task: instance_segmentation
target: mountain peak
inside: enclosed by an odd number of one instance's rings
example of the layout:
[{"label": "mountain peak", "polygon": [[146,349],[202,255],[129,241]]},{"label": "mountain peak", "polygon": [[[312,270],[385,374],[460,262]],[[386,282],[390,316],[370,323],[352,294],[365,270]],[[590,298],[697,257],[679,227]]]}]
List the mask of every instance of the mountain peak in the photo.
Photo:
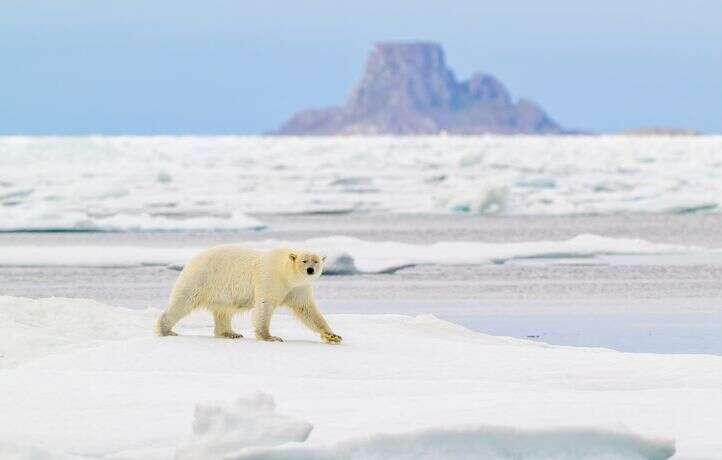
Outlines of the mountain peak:
[{"label": "mountain peak", "polygon": [[515,104],[504,85],[496,78],[487,74],[476,74],[467,81],[459,82],[446,64],[443,49],[439,44],[427,42],[382,42],[376,44],[369,53],[361,80],[342,107],[304,111],[291,118],[278,132],[282,134],[432,134],[442,132],[466,134],[489,133],[524,133],[539,134],[564,132],[561,128],[536,105],[525,101]]},{"label": "mountain peak", "polygon": [[346,107],[357,113],[372,113],[387,109],[406,110],[422,110],[451,103],[454,96],[456,82],[452,72],[446,68],[443,50],[439,45],[427,43],[378,43],[369,54],[364,74],[359,84],[349,98]]}]

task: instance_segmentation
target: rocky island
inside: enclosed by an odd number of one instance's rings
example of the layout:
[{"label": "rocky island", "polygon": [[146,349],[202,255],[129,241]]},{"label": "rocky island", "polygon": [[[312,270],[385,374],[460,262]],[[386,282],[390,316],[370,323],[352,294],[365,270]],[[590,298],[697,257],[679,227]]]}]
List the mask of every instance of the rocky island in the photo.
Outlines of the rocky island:
[{"label": "rocky island", "polygon": [[487,133],[510,134],[562,134],[566,132],[535,103],[525,99],[514,101],[503,84],[491,75],[479,73],[464,81],[458,81],[446,64],[443,50],[439,44],[419,42],[389,42],[376,44],[369,54],[362,79],[343,106],[301,111],[284,124],[274,134],[297,135],[369,134],[478,134]]}]

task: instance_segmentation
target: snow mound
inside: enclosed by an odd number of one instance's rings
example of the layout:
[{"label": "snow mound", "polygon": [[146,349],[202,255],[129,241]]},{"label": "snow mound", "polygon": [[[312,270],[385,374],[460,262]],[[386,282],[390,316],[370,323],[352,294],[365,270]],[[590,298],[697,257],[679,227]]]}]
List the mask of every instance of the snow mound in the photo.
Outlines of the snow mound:
[{"label": "snow mound", "polygon": [[[280,247],[290,247],[316,251],[327,256],[324,273],[334,275],[346,275],[364,273],[392,273],[406,267],[420,264],[455,265],[501,263],[517,259],[589,258],[605,255],[652,255],[702,252],[702,248],[667,244],[654,243],[639,239],[612,238],[588,234],[583,234],[567,240],[508,243],[487,243],[475,241],[442,242],[426,245],[404,243],[389,241],[367,241],[345,236],[335,236],[298,241],[263,240],[246,242],[243,246],[265,250]],[[1,266],[93,266],[102,267],[165,266],[171,269],[181,270],[185,262],[203,248],[185,247],[181,248],[120,246],[90,247],[59,246],[55,247],[8,246],[2,248]]]},{"label": "snow mound", "polygon": [[212,404],[198,404],[195,409],[193,425],[193,434],[190,440],[180,446],[176,452],[176,460],[201,460],[213,458],[223,458],[227,455],[249,446],[274,446],[289,442],[302,442],[307,439],[313,427],[310,423],[276,413],[274,400],[269,394],[257,393],[250,396],[238,399],[232,405]]},{"label": "snow mound", "polygon": [[148,330],[148,323],[158,314],[152,310],[139,311],[113,307],[91,300],[54,298],[34,299],[0,296],[0,322],[3,326],[0,336],[0,368],[16,365],[22,362],[49,354],[112,340],[121,340],[152,332]]},{"label": "snow mound", "polygon": [[355,460],[381,459],[392,460],[451,460],[469,458],[489,460],[662,460],[670,458],[675,452],[674,441],[648,439],[632,434],[595,429],[565,428],[541,430],[527,430],[487,426],[467,427],[469,428],[433,428],[390,434],[377,434],[326,445],[294,445],[264,448],[250,448],[230,457],[234,460],[334,460],[338,459]]}]

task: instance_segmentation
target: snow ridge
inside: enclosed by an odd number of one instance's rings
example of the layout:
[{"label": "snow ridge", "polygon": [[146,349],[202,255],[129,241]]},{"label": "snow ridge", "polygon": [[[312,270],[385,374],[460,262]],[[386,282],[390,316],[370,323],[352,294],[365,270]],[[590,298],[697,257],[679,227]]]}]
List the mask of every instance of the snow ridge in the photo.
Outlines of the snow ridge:
[{"label": "snow ridge", "polygon": [[633,434],[585,428],[566,428],[539,430],[529,430],[479,425],[459,428],[436,427],[399,433],[377,434],[326,445],[293,445],[249,448],[229,458],[235,460],[334,460],[338,459],[355,460],[381,459],[392,460],[450,460],[464,458],[476,458],[489,460],[662,460],[670,458],[675,452],[674,441],[644,438]]}]

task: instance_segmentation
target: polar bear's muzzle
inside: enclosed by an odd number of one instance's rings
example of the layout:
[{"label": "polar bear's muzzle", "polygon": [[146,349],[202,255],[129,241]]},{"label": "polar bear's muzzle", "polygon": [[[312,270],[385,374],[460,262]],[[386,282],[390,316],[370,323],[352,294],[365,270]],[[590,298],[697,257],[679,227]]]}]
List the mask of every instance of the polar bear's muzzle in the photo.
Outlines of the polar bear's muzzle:
[{"label": "polar bear's muzzle", "polygon": [[306,270],[307,274],[309,275],[313,275],[315,271],[316,270],[312,267],[308,267]]}]

